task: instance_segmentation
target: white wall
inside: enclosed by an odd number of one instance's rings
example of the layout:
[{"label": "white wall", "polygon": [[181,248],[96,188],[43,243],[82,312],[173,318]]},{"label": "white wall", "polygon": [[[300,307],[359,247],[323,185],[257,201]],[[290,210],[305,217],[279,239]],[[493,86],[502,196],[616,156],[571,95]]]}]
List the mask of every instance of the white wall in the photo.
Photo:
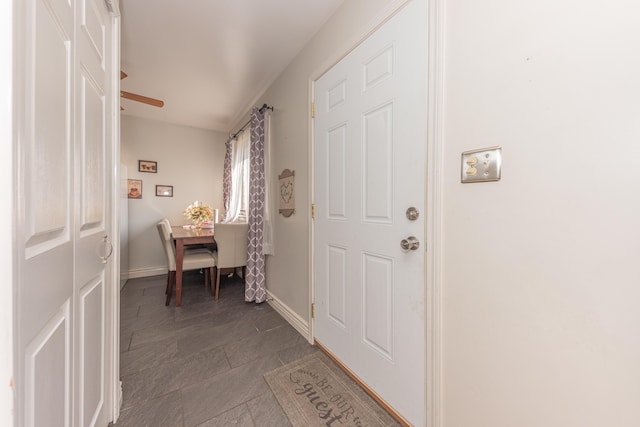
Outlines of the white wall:
[{"label": "white wall", "polygon": [[[155,223],[164,217],[168,218],[174,226],[189,223],[182,215],[183,210],[196,200],[205,202],[215,209],[223,208],[222,181],[226,134],[207,130],[170,124],[122,115],[121,120],[121,159],[127,168],[129,179],[141,179],[143,183],[143,199],[128,199],[129,223],[129,278],[166,273],[166,259],[161,245]],[[157,173],[138,172],[138,160],[146,160],[157,161]],[[155,185],[173,185],[174,197],[155,197]]]},{"label": "white wall", "polygon": [[[387,8],[402,2],[389,0],[349,0],[335,13],[265,93],[255,105],[260,105],[264,102],[275,107],[272,117],[273,167],[274,180],[285,169],[295,170],[296,199],[295,214],[288,218],[276,214],[274,225],[275,256],[267,256],[266,270],[268,290],[303,319],[309,319],[309,248],[310,206],[311,200],[309,192],[310,106],[309,86],[310,80],[326,70],[360,39],[364,31],[370,27],[370,22],[380,14],[388,14]],[[278,188],[275,181],[274,188]]]},{"label": "white wall", "polygon": [[[617,0],[607,2],[567,0],[517,1],[507,0],[447,0],[446,7],[444,150],[443,380],[444,426],[640,426],[640,208],[640,55],[640,7],[636,2]],[[460,184],[460,152],[495,145],[503,146],[503,179],[498,183]]]}]

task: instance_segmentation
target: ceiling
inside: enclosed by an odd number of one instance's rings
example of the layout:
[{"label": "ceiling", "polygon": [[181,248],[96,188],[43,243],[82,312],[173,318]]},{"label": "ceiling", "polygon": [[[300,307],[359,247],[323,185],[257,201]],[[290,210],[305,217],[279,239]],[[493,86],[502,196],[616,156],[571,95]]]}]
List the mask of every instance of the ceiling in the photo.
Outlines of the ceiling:
[{"label": "ceiling", "polygon": [[172,0],[119,0],[122,18],[121,39],[121,69],[129,76],[121,81],[121,90],[165,101],[164,108],[159,108],[121,98],[122,114],[200,128],[229,132],[311,38],[345,0],[190,0],[185,2]]}]

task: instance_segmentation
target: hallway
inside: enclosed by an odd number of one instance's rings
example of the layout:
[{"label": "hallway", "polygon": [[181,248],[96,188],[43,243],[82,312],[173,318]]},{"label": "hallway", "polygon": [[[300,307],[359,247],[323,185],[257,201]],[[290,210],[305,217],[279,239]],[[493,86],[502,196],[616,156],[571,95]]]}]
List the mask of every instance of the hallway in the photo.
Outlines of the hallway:
[{"label": "hallway", "polygon": [[316,351],[306,340],[266,303],[258,305],[243,302],[243,285],[236,277],[223,279],[218,303],[212,301],[209,289],[204,287],[202,276],[196,272],[189,272],[184,275],[183,305],[176,310],[174,297],[169,307],[164,306],[166,275],[129,280],[121,292],[121,347],[120,376],[123,383],[123,403],[117,427],[142,426],[166,427],[221,426],[290,426],[289,422],[262,375],[271,370]]}]

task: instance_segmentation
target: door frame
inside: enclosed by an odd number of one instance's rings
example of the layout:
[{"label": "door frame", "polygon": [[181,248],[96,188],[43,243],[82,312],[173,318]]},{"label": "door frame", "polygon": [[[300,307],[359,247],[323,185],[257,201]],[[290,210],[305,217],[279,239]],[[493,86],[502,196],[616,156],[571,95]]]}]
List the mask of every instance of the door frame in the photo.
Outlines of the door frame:
[{"label": "door frame", "polygon": [[[0,65],[0,113],[0,140],[12,142],[0,144],[0,180],[5,184],[6,188],[14,189],[14,145],[16,129],[13,108],[13,92],[15,76],[14,54],[15,36],[14,1],[2,1],[0,5]],[[0,378],[3,385],[0,389],[0,425],[14,426],[14,415],[15,399],[13,387],[10,387],[14,372],[13,337],[14,326],[13,321],[13,315],[15,296],[14,247],[14,239],[12,230],[8,230],[8,238],[4,238],[0,244],[0,269],[3,273],[4,280],[0,281],[0,291],[3,296],[0,300],[0,349]],[[13,191],[2,191],[0,195],[0,224],[13,224],[14,212],[14,196]]]},{"label": "door frame", "polygon": [[112,115],[108,135],[112,142],[112,159],[111,202],[112,228],[110,232],[113,249],[113,253],[111,257],[111,273],[110,294],[108,298],[111,302],[111,336],[107,337],[111,342],[112,355],[106,355],[110,365],[111,377],[106,380],[109,384],[109,396],[111,420],[114,424],[119,417],[122,400],[122,390],[120,378],[120,278],[120,215],[122,199],[120,195],[121,188],[120,151],[120,93],[121,31],[121,15],[119,7],[119,1],[104,0],[110,9],[112,24],[111,41],[112,46],[110,60],[112,76],[109,89],[111,102],[108,107]]},{"label": "door frame", "polygon": [[[441,426],[442,403],[441,364],[442,342],[442,233],[442,201],[443,141],[442,130],[443,126],[444,56],[444,0],[425,0],[427,4],[427,15],[425,19],[428,26],[427,54],[427,91],[426,95],[427,115],[427,143],[425,165],[426,171],[425,196],[426,210],[424,243],[426,247],[425,260],[425,336],[426,380],[425,388],[426,426],[431,427]],[[415,0],[393,0],[384,8],[364,27],[360,29],[356,36],[346,41],[336,55],[330,57],[308,78],[308,98],[310,107],[315,102],[315,82],[378,29],[408,3]],[[315,204],[314,195],[314,151],[315,147],[314,130],[314,119],[310,113],[308,117],[308,138],[310,142],[308,156],[309,183],[308,188],[311,204]],[[309,217],[309,307],[313,307],[315,290],[314,221]],[[313,314],[310,308],[308,318],[308,342],[314,343],[315,335]]]}]

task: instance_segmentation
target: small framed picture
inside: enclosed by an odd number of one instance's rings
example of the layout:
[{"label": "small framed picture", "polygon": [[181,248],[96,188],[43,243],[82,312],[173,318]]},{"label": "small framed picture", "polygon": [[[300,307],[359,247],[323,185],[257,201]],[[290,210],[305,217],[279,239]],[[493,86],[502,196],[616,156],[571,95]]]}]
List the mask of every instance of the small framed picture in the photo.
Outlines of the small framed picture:
[{"label": "small framed picture", "polygon": [[155,161],[139,160],[139,172],[156,173],[157,173],[157,162]]},{"label": "small framed picture", "polygon": [[156,196],[159,197],[173,197],[173,186],[167,185],[156,185]]},{"label": "small framed picture", "polygon": [[128,198],[131,199],[142,199],[142,180],[138,180],[128,179],[127,182],[127,186]]}]

